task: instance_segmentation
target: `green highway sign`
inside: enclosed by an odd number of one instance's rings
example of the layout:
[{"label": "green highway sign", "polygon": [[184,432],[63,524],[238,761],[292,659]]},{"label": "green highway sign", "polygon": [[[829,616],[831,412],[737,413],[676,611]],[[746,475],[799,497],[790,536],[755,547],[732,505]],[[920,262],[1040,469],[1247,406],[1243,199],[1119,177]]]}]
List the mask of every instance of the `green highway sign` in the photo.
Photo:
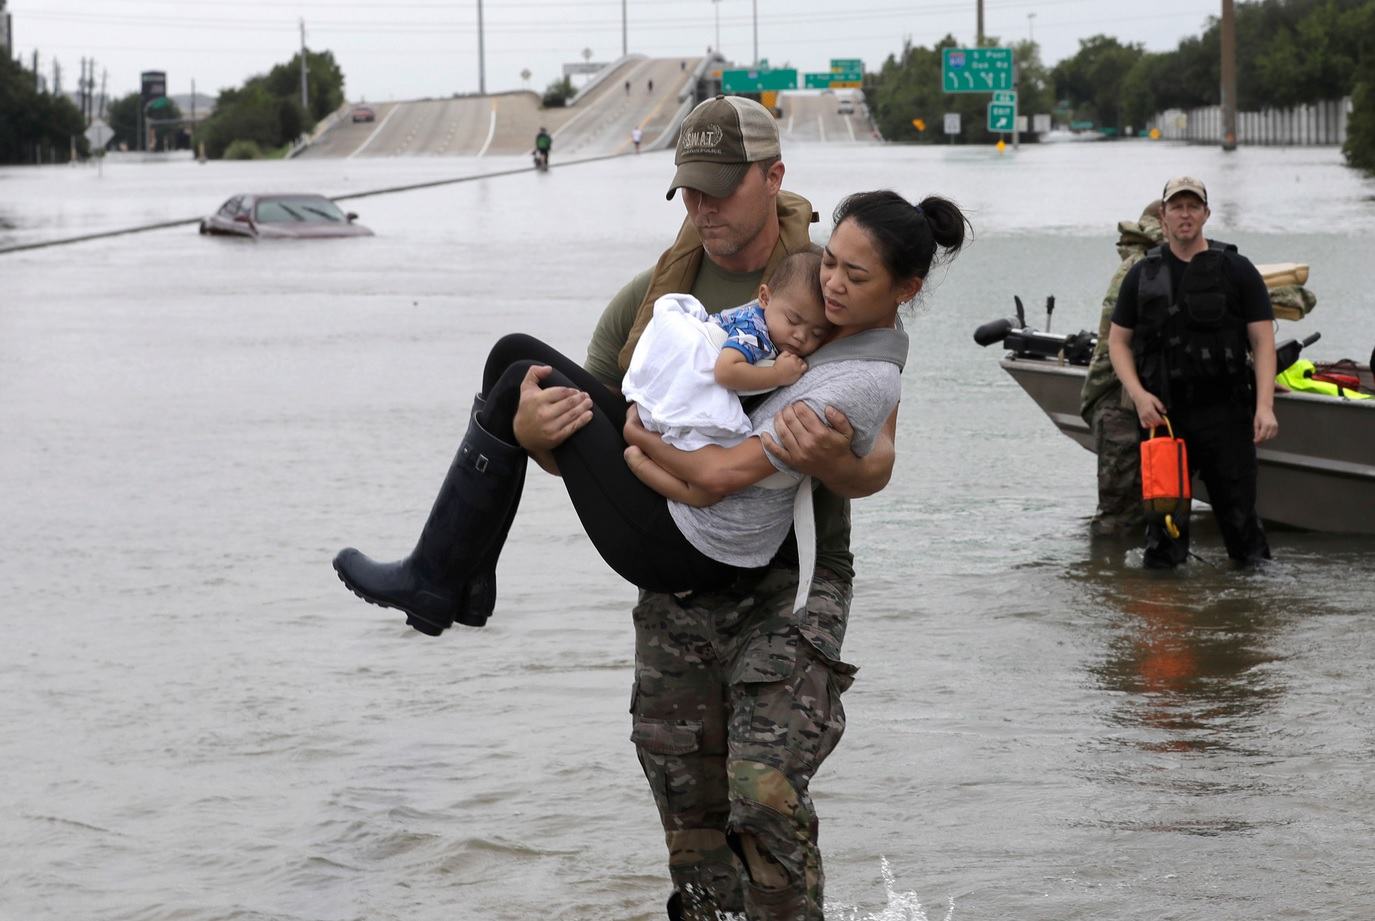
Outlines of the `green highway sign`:
[{"label": "green highway sign", "polygon": [[1011,133],[1014,129],[1015,115],[1015,105],[992,103],[988,105],[987,116],[987,130],[991,132]]},{"label": "green highway sign", "polygon": [[797,71],[794,67],[773,70],[753,69],[723,70],[721,75],[722,91],[727,94],[754,93],[759,92],[797,89]]},{"label": "green highway sign", "polygon": [[857,88],[862,86],[863,76],[861,72],[829,72],[825,73],[810,73],[804,74],[804,88],[813,89],[844,88]]},{"label": "green highway sign", "polygon": [[1013,73],[1013,54],[1011,48],[984,48],[964,49],[944,48],[942,52],[942,88],[947,93],[990,93],[997,90],[1012,90],[1014,86]]},{"label": "green highway sign", "polygon": [[863,67],[862,59],[830,59],[830,68],[832,72],[858,71],[862,71]]},{"label": "green highway sign", "polygon": [[993,92],[992,103],[1000,105],[1011,105],[1015,106],[1017,101],[1017,94],[1015,90],[998,90]]}]

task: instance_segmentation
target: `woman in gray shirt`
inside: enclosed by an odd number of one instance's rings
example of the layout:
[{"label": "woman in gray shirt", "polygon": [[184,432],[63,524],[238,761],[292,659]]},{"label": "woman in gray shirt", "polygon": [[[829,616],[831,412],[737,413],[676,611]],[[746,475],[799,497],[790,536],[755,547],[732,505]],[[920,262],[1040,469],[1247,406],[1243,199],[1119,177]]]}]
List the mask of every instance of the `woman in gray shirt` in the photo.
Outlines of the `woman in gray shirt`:
[{"label": "woman in gray shirt", "polygon": [[[948,259],[963,245],[967,220],[953,202],[930,196],[915,206],[890,190],[852,194],[836,208],[833,234],[823,253],[820,273],[827,319],[837,328],[831,340],[809,359],[810,370],[796,383],[771,395],[751,413],[754,434],[731,449],[710,445],[694,452],[678,452],[644,429],[622,399],[565,356],[528,336],[505,336],[490,352],[470,424],[414,551],[400,562],[378,563],[351,547],[338,553],[333,566],[347,587],[368,602],[403,610],[412,628],[436,636],[455,621],[476,627],[484,624],[495,596],[494,566],[520,498],[526,458],[512,431],[522,383],[533,365],[553,367],[540,386],[571,386],[590,393],[594,418],[554,451],[564,483],[587,534],[608,564],[627,581],[652,592],[676,592],[724,587],[743,569],[766,565],[785,538],[796,513],[794,497],[810,497],[810,483],[786,465],[787,449],[774,440],[774,411],[797,401],[807,402],[822,420],[828,404],[846,414],[854,430],[852,449],[862,457],[897,404],[907,336],[898,328],[898,308],[918,295],[938,250]],[[842,360],[826,361],[827,350],[840,351]]]}]

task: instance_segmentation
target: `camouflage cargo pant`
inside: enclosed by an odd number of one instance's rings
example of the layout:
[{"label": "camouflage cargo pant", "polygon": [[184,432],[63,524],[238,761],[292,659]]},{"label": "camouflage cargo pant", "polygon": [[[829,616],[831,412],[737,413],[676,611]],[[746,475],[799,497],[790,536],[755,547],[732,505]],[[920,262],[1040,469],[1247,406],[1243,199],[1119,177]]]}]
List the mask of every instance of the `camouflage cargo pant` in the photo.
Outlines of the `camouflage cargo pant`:
[{"label": "camouflage cargo pant", "polygon": [[1140,425],[1134,407],[1125,406],[1119,392],[1113,392],[1102,398],[1092,414],[1091,424],[1097,456],[1098,505],[1091,526],[1095,533],[1119,535],[1140,533],[1144,527],[1144,515],[1142,509],[1140,463]]},{"label": "camouflage cargo pant", "polygon": [[851,685],[855,668],[838,659],[851,598],[851,584],[819,569],[805,611],[793,614],[796,570],[771,570],[727,591],[680,598],[643,592],[635,609],[636,651],[632,738],[665,829],[677,916],[697,921],[743,912],[752,921],[821,921],[824,879],[817,841],[818,824],[808,790],[811,777],[838,742],[846,726],[840,695]]}]

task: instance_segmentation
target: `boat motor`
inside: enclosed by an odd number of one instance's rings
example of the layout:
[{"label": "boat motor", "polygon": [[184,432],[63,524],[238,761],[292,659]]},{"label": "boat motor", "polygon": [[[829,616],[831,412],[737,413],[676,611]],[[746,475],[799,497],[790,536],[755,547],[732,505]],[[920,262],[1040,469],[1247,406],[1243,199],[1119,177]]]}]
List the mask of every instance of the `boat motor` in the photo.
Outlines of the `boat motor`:
[{"label": "boat motor", "polygon": [[1316,332],[1300,342],[1294,339],[1285,340],[1276,347],[1276,374],[1281,373],[1290,367],[1298,360],[1303,349],[1313,344],[1320,339],[1322,333]]},{"label": "boat motor", "polygon": [[[983,347],[1000,342],[1011,352],[1019,357],[1052,358],[1078,365],[1089,364],[1097,339],[1096,333],[1086,330],[1068,336],[1035,330],[1026,324],[1024,308],[1019,297],[1014,297],[1017,316],[993,320],[979,326],[974,333],[974,342]],[[1047,298],[1047,321],[1054,310],[1054,297]]]}]

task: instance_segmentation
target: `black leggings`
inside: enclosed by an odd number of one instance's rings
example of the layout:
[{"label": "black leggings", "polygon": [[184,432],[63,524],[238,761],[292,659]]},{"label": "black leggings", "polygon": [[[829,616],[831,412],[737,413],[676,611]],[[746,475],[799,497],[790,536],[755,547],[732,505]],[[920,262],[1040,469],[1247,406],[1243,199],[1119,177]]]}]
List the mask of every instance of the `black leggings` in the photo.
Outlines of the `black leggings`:
[{"label": "black leggings", "polygon": [[547,365],[554,369],[540,386],[566,386],[587,392],[593,400],[593,419],[553,451],[567,491],[583,526],[601,556],[622,578],[643,589],[656,592],[677,592],[725,587],[736,576],[737,568],[705,556],[688,542],[671,518],[666,499],[639,480],[623,460],[626,402],[575,362],[539,340],[523,334],[511,334],[498,341],[489,354],[483,376],[484,406],[477,419],[491,435],[514,445],[513,423],[520,396],[520,385],[530,366]]}]

